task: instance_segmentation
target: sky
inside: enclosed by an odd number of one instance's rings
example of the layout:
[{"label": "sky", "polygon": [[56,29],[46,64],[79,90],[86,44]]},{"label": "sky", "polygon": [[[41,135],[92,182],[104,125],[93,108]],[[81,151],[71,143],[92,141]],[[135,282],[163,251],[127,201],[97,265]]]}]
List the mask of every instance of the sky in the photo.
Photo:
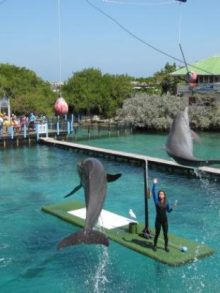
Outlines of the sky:
[{"label": "sky", "polygon": [[148,44],[178,59],[183,60],[179,46],[180,42],[187,62],[191,64],[199,60],[215,55],[220,55],[220,24],[219,20],[220,0],[189,0],[185,3],[173,0],[56,0],[0,0],[0,63],[7,63],[33,70],[39,77],[49,81],[66,81],[76,72],[91,67],[99,69],[104,73],[115,74],[126,74],[136,77],[147,77],[162,69],[167,62],[171,63],[175,62],[179,67],[182,63],[152,49]]}]

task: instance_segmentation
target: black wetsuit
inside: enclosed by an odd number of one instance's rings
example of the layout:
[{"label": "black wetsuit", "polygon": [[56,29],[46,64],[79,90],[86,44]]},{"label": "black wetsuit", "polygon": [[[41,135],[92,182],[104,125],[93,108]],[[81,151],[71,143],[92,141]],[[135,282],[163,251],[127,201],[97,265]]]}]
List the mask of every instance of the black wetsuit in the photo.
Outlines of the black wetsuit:
[{"label": "black wetsuit", "polygon": [[165,248],[169,247],[168,246],[168,225],[167,212],[171,212],[172,210],[169,205],[168,203],[162,204],[160,202],[157,195],[156,190],[156,184],[153,184],[152,192],[155,205],[156,209],[155,229],[154,246],[155,247],[156,247],[158,238],[161,230],[161,226],[162,226],[164,237],[165,244]]}]

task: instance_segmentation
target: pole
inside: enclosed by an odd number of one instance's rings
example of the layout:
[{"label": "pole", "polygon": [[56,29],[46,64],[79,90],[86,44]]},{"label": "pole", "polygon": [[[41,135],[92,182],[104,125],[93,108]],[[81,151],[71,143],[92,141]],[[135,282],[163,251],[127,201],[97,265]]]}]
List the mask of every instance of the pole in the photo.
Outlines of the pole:
[{"label": "pole", "polygon": [[78,112],[78,124],[82,123],[81,122],[80,112],[79,114]]},{"label": "pole", "polygon": [[183,58],[184,62],[187,72],[188,75],[190,73],[187,62],[186,61],[185,56],[181,45],[179,42],[179,47]]},{"label": "pole", "polygon": [[39,139],[39,129],[40,125],[38,123],[36,126],[36,136],[37,142]]},{"label": "pole", "polygon": [[8,97],[8,115],[9,123],[11,120],[11,109],[10,104],[10,100]]},{"label": "pole", "polygon": [[73,132],[74,122],[74,114],[71,114],[71,118],[70,131]]},{"label": "pole", "polygon": [[48,138],[48,123],[46,123],[46,138]]},{"label": "pole", "polygon": [[70,132],[70,123],[71,122],[67,121],[67,133],[69,136]]},{"label": "pole", "polygon": [[57,135],[61,134],[60,133],[60,129],[59,118],[59,114],[57,117]]},{"label": "pole", "polygon": [[145,212],[145,225],[144,232],[148,234],[150,234],[149,229],[149,219],[148,204],[149,190],[149,185],[148,168],[148,162],[149,161],[145,160],[144,169],[144,196]]},{"label": "pole", "polygon": [[23,127],[24,131],[24,138],[28,137],[27,136],[27,127],[25,123]]}]

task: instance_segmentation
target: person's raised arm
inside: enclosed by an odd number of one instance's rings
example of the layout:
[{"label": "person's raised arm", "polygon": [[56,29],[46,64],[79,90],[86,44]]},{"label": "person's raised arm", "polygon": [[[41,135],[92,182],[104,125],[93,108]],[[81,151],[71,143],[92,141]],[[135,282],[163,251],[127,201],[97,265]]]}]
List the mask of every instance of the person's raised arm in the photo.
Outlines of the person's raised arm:
[{"label": "person's raised arm", "polygon": [[158,182],[158,180],[159,179],[155,178],[153,180],[152,192],[154,203],[157,204],[158,203],[158,199],[156,190],[156,186]]}]

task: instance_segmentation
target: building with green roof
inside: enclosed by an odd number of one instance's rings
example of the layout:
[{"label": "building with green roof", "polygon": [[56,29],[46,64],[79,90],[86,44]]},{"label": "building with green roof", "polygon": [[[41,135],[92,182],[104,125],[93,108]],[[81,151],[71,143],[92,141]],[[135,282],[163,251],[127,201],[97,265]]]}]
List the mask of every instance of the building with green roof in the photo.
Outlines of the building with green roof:
[{"label": "building with green roof", "polygon": [[190,87],[187,83],[183,86],[184,85],[180,85],[178,88],[178,92],[181,93],[192,91],[192,89],[196,92],[213,92],[220,93],[220,56],[213,56],[208,58],[187,66],[189,68],[183,67],[170,74],[173,76],[181,76],[185,77],[187,73],[187,68],[189,72],[194,72],[196,73],[198,77],[196,83],[193,87]]}]

